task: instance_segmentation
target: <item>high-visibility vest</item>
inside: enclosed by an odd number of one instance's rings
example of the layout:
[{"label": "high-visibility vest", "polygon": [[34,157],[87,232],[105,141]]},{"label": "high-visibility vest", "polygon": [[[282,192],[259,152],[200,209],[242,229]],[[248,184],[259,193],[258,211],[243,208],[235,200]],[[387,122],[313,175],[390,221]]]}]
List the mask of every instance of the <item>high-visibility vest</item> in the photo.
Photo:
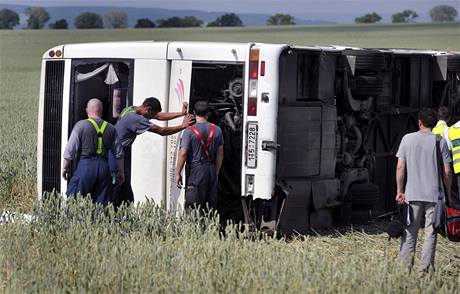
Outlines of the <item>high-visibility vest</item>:
[{"label": "high-visibility vest", "polygon": [[438,126],[434,127],[432,131],[434,135],[441,135],[439,136],[444,137],[444,133],[445,129],[447,126],[448,125],[444,122],[441,122]]},{"label": "high-visibility vest", "polygon": [[102,155],[103,150],[102,149],[102,137],[107,125],[107,121],[103,121],[101,127],[99,127],[97,123],[94,119],[90,118],[86,119],[93,125],[96,130],[98,136],[97,145],[97,150],[96,152],[98,156]]},{"label": "high-visibility vest", "polygon": [[120,114],[119,117],[118,121],[119,120],[127,114],[127,113],[136,112],[135,106],[130,106],[125,108],[124,108]]},{"label": "high-visibility vest", "polygon": [[455,128],[457,127],[453,126],[449,128],[448,136],[452,144],[452,153],[453,161],[454,171],[456,174],[460,173],[460,128]]}]

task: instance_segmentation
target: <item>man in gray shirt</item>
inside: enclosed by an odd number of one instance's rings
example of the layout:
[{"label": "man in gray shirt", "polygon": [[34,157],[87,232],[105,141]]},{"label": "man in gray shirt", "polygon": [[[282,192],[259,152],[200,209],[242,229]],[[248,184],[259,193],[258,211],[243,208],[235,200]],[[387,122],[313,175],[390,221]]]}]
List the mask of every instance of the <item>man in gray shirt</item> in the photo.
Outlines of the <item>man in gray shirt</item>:
[{"label": "man in gray shirt", "polygon": [[[419,131],[405,135],[402,140],[396,155],[398,159],[396,175],[397,189],[396,201],[400,204],[409,203],[409,223],[404,232],[401,240],[400,255],[400,260],[411,269],[413,265],[418,232],[423,218],[425,216],[425,238],[422,251],[421,263],[418,271],[419,277],[423,276],[431,267],[434,272],[434,263],[436,240],[436,233],[433,226],[435,204],[440,196],[444,197],[444,189],[440,177],[437,155],[436,141],[439,140],[440,151],[443,164],[443,179],[447,190],[446,194],[450,197],[452,180],[451,157],[445,140],[432,133],[432,128],[437,124],[436,111],[429,109],[422,109],[419,113],[418,117]],[[408,179],[404,186],[404,178]]]},{"label": "man in gray shirt", "polygon": [[209,208],[217,209],[218,199],[218,175],[222,165],[224,153],[223,146],[224,142],[221,129],[217,126],[208,122],[209,112],[209,107],[207,102],[203,101],[198,101],[195,105],[196,124],[186,129],[182,135],[176,170],[176,181],[179,188],[183,186],[181,173],[185,163],[187,164],[187,182],[185,196],[185,208],[192,208],[195,206],[200,206],[204,209],[208,204]]},{"label": "man in gray shirt", "polygon": [[[162,112],[161,102],[156,97],[150,97],[145,99],[141,106],[131,106],[124,109],[120,115],[118,122],[115,126],[125,154],[125,159],[124,163],[125,169],[125,176],[126,180],[124,184],[116,187],[113,196],[115,206],[120,206],[123,202],[130,203],[134,201],[134,195],[130,184],[131,176],[131,159],[130,148],[137,136],[146,132],[150,132],[165,136],[174,134],[181,131],[194,123],[195,119],[193,115],[187,115],[187,104],[184,102],[182,112]],[[155,119],[163,121],[170,120],[184,116],[182,124],[175,126],[162,127],[154,124],[150,119]]]},{"label": "man in gray shirt", "polygon": [[[93,97],[88,103],[86,108],[88,119],[79,121],[74,127],[65,149],[62,176],[68,181],[70,180],[66,194],[69,196],[80,193],[84,196],[90,193],[94,203],[106,204],[110,201],[111,195],[111,176],[108,164],[108,155],[111,151],[116,161],[118,170],[117,179],[118,184],[121,185],[124,181],[123,150],[114,126],[102,120],[102,102]],[[72,161],[77,161],[77,167],[72,177],[71,172]]]}]

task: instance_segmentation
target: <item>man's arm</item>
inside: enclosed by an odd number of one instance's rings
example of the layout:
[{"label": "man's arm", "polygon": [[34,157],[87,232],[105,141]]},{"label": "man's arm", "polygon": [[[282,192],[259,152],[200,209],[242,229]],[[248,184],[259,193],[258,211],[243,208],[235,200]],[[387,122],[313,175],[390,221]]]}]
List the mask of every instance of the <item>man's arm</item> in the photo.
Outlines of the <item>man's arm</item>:
[{"label": "man's arm", "polygon": [[63,156],[64,158],[63,160],[62,175],[65,180],[69,181],[71,176],[72,166],[72,162],[76,157],[78,153],[78,151],[80,147],[80,139],[79,134],[81,130],[81,124],[77,123],[72,131],[68,141],[65,148]]},{"label": "man's arm", "polygon": [[399,204],[403,204],[405,202],[404,185],[405,174],[406,162],[404,159],[398,158],[396,173],[396,177],[397,191],[396,200]]},{"label": "man's arm", "polygon": [[124,168],[124,159],[122,158],[119,159],[118,158],[116,162],[117,166],[117,183],[118,185],[122,185],[125,181]]},{"label": "man's arm", "polygon": [[449,162],[448,164],[444,164],[444,178],[443,178],[446,190],[447,197],[449,202],[451,202],[451,196],[452,180],[453,176],[451,164]]},{"label": "man's arm", "polygon": [[216,174],[219,175],[220,169],[221,169],[224,157],[224,146],[222,145],[221,144],[218,148],[216,156],[216,164],[215,162],[216,168]]},{"label": "man's arm", "polygon": [[177,186],[178,188],[182,188],[183,184],[182,177],[181,173],[186,161],[187,155],[187,149],[183,148],[181,148],[178,156],[176,168],[176,180]]},{"label": "man's arm", "polygon": [[187,115],[187,113],[188,103],[184,102],[182,107],[182,111],[180,112],[160,112],[155,115],[154,119],[161,121],[165,121],[170,120],[181,117]]},{"label": "man's arm", "polygon": [[152,125],[149,130],[151,132],[158,134],[162,136],[166,136],[174,134],[179,132],[194,124],[195,122],[195,117],[192,115],[188,115],[186,116],[185,116],[182,124],[177,126],[167,127],[161,127],[156,125]]}]

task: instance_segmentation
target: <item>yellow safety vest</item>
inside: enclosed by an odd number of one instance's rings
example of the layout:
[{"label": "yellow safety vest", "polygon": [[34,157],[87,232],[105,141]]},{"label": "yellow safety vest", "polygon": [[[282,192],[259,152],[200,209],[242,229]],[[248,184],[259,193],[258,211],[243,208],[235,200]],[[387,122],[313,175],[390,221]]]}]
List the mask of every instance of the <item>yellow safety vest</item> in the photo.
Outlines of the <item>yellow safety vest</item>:
[{"label": "yellow safety vest", "polygon": [[121,112],[118,119],[119,120],[127,114],[127,113],[136,112],[135,106],[130,106],[125,108],[121,111]]},{"label": "yellow safety vest", "polygon": [[437,126],[433,128],[432,132],[436,135],[441,135],[439,136],[444,137],[444,133],[445,129],[447,126],[448,125],[444,122],[441,123]]},{"label": "yellow safety vest", "polygon": [[456,174],[460,173],[460,128],[455,128],[457,127],[453,126],[449,128],[448,136],[452,144],[452,153],[454,170],[455,174]]},{"label": "yellow safety vest", "polygon": [[103,121],[101,126],[99,129],[99,127],[95,120],[91,118],[86,119],[93,125],[96,130],[98,136],[97,145],[97,150],[96,152],[98,156],[102,155],[103,150],[102,149],[102,137],[104,132],[107,125],[107,121]]}]

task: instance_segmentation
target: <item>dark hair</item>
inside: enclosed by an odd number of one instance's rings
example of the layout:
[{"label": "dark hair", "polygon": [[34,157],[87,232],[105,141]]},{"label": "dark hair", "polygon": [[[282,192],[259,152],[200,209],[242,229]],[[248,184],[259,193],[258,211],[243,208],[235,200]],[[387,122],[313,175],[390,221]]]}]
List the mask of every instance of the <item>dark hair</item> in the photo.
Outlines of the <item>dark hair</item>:
[{"label": "dark hair", "polygon": [[208,114],[209,112],[209,106],[207,102],[205,101],[199,101],[195,103],[194,108],[195,114],[198,116],[204,116]]},{"label": "dark hair", "polygon": [[147,98],[146,98],[142,104],[143,107],[149,108],[150,113],[157,113],[162,111],[161,103],[160,102],[157,98],[151,97]]},{"label": "dark hair", "polygon": [[429,128],[431,129],[435,127],[437,122],[437,118],[436,111],[432,109],[428,108],[424,108],[422,109],[421,109],[418,115],[418,121],[419,119],[422,123],[424,127]]},{"label": "dark hair", "polygon": [[450,113],[447,107],[440,107],[438,110],[437,116],[438,120],[442,120],[447,121],[450,119]]}]

